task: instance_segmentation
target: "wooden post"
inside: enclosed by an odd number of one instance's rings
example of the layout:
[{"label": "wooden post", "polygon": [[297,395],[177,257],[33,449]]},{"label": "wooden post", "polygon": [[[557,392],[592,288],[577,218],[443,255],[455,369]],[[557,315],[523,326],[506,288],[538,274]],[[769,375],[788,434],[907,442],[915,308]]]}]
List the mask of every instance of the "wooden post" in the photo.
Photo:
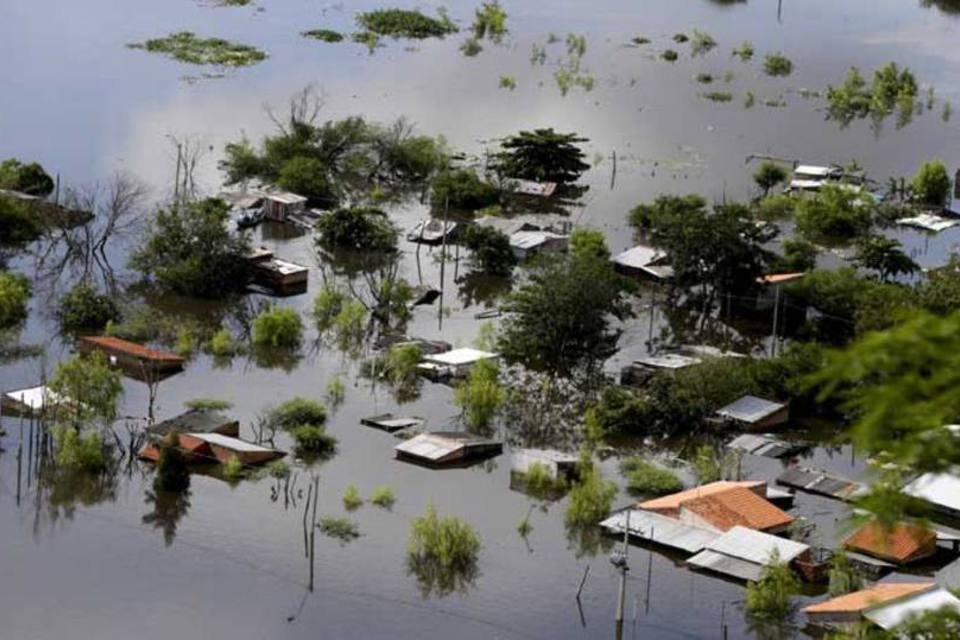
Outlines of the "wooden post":
[{"label": "wooden post", "polygon": [[440,295],[438,309],[438,321],[439,329],[442,330],[443,305],[445,297],[445,270],[448,220],[449,210],[449,195],[445,200],[444,215],[443,219],[441,245]]},{"label": "wooden post", "polygon": [[588,576],[590,568],[590,565],[586,565],[585,570],[578,587],[576,594],[576,598],[579,602],[581,593]]}]

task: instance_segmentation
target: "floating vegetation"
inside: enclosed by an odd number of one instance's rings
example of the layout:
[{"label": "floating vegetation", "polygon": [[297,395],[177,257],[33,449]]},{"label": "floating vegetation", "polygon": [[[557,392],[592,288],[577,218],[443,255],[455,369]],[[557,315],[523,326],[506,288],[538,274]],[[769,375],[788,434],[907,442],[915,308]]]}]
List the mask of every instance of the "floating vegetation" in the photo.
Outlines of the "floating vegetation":
[{"label": "floating vegetation", "polygon": [[631,39],[631,43],[636,46],[640,46],[648,44],[652,41],[648,38],[643,36],[637,36]]},{"label": "floating vegetation", "polygon": [[127,44],[128,48],[163,54],[183,63],[198,65],[211,65],[229,67],[240,67],[253,65],[267,59],[267,54],[254,47],[217,38],[199,38],[191,32],[186,31],[172,34],[164,38],[150,39],[143,43]]},{"label": "floating vegetation", "polygon": [[380,37],[376,34],[372,32],[355,32],[351,37],[354,42],[365,45],[371,54],[373,53],[378,46],[380,46]]},{"label": "floating vegetation", "polygon": [[458,28],[443,11],[438,12],[440,18],[433,18],[415,10],[389,9],[380,9],[358,14],[357,23],[367,32],[381,36],[387,36],[397,39],[401,38],[422,39],[437,37],[441,38],[449,34],[458,32]]},{"label": "floating vegetation", "polygon": [[793,62],[781,53],[774,53],[765,55],[763,62],[763,68],[765,73],[770,76],[779,77],[784,77],[790,75],[793,69]]},{"label": "floating vegetation", "polygon": [[517,86],[517,82],[515,77],[506,75],[501,75],[499,79],[499,87],[504,89],[515,90]]},{"label": "floating vegetation", "polygon": [[949,101],[944,103],[944,104],[941,116],[943,122],[949,122],[951,118],[952,112],[952,107]]},{"label": "floating vegetation", "polygon": [[355,485],[352,484],[345,488],[342,500],[345,509],[349,511],[354,511],[363,505],[364,501]]},{"label": "floating vegetation", "polygon": [[466,57],[473,57],[482,52],[483,48],[477,39],[471,37],[464,41],[460,46],[460,50]]},{"label": "floating vegetation", "polygon": [[320,520],[317,526],[324,535],[336,539],[343,545],[353,541],[361,536],[359,527],[349,519],[344,517],[324,516]]},{"label": "floating vegetation", "polygon": [[659,496],[677,492],[683,489],[683,485],[679,478],[672,472],[668,470],[651,463],[642,457],[631,457],[623,460],[620,465],[620,469],[627,479],[627,489],[632,495],[653,496]]},{"label": "floating vegetation", "polygon": [[783,108],[787,106],[786,100],[781,96],[775,98],[767,98],[763,100],[763,105],[767,107],[778,108]]},{"label": "floating vegetation", "polygon": [[221,474],[224,479],[231,482],[235,482],[238,481],[244,477],[244,468],[243,464],[236,455],[229,457],[228,462],[221,464]]},{"label": "floating vegetation", "polygon": [[693,35],[690,41],[692,53],[693,56],[700,56],[704,55],[716,47],[716,41],[708,34],[698,30],[694,30]]},{"label": "floating vegetation", "polygon": [[689,39],[687,35],[683,33],[677,33],[672,38],[675,43],[681,44],[687,42]]},{"label": "floating vegetation", "polygon": [[547,59],[546,47],[535,43],[532,46],[531,57],[530,59],[531,65],[544,65]]},{"label": "floating vegetation", "polygon": [[480,539],[470,525],[456,517],[439,517],[431,502],[424,516],[413,519],[407,549],[408,569],[416,576],[424,598],[433,593],[442,596],[457,591],[465,591],[477,576],[477,560],[481,545]]},{"label": "floating vegetation", "polygon": [[740,60],[745,62],[751,60],[754,54],[754,49],[752,43],[745,41],[738,47],[733,49],[732,55],[741,59]]},{"label": "floating vegetation", "polygon": [[337,43],[344,40],[344,35],[336,31],[325,29],[316,29],[303,32],[301,35],[305,37],[314,39],[329,43]]},{"label": "floating vegetation", "polygon": [[369,498],[370,503],[378,507],[390,510],[395,503],[396,499],[394,491],[390,486],[382,485],[374,489]]},{"label": "floating vegetation", "polygon": [[328,382],[326,386],[325,397],[327,403],[333,407],[339,406],[343,402],[345,395],[345,386],[342,378],[339,374],[335,374]]},{"label": "floating vegetation", "polygon": [[843,126],[847,126],[855,119],[872,118],[877,125],[895,110],[899,110],[898,127],[905,125],[912,118],[918,94],[918,84],[912,72],[906,68],[900,69],[895,63],[891,62],[874,72],[873,81],[869,86],[857,67],[851,67],[842,85],[835,87],[831,86],[827,88],[828,118],[836,120]]},{"label": "floating vegetation", "polygon": [[678,53],[674,50],[668,49],[661,54],[661,58],[667,61],[671,62],[675,62],[679,57]]},{"label": "floating vegetation", "polygon": [[745,95],[744,104],[744,109],[750,109],[754,106],[755,102],[755,94],[751,91],[747,91]]},{"label": "floating vegetation", "polygon": [[483,2],[475,12],[475,18],[472,27],[475,39],[480,40],[487,38],[496,44],[500,44],[507,31],[506,25],[507,15],[506,11],[502,8],[497,0],[489,2]]},{"label": "floating vegetation", "polygon": [[698,83],[705,84],[709,84],[713,82],[714,78],[710,73],[699,73],[695,78]]},{"label": "floating vegetation", "polygon": [[718,91],[712,92],[706,92],[701,94],[702,97],[708,100],[715,102],[719,102],[724,103],[732,101],[733,97],[732,93],[728,92]]}]

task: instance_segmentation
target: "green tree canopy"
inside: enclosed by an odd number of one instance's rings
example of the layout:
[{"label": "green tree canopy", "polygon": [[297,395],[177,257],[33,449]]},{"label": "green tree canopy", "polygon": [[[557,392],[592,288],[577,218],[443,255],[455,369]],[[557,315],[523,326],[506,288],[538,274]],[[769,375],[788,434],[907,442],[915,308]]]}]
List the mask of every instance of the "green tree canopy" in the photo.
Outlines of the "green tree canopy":
[{"label": "green tree canopy", "polygon": [[795,208],[796,224],[797,229],[804,238],[817,242],[833,243],[851,240],[868,232],[872,224],[872,211],[870,206],[853,190],[839,186],[826,185],[817,193],[798,201]]},{"label": "green tree canopy", "polygon": [[30,281],[23,275],[6,271],[0,271],[0,328],[6,328],[18,323],[27,316],[27,306],[31,293]]},{"label": "green tree canopy", "polygon": [[501,150],[496,156],[496,168],[504,177],[567,184],[576,182],[589,166],[584,160],[585,154],[578,145],[588,140],[573,133],[557,133],[551,128],[522,131],[503,140],[501,144]]},{"label": "green tree canopy", "polygon": [[911,274],[917,272],[920,268],[902,249],[899,241],[878,235],[870,235],[858,241],[856,256],[856,263],[862,268],[876,271],[880,280],[885,282],[892,277]]},{"label": "green tree canopy", "polygon": [[497,276],[510,276],[517,261],[508,236],[499,230],[492,227],[481,225],[469,225],[462,235],[462,241],[465,247],[471,251],[473,260],[484,273]]},{"label": "green tree canopy", "polygon": [[440,172],[433,181],[431,204],[435,210],[442,210],[448,203],[450,208],[455,210],[474,211],[494,205],[499,201],[500,192],[497,186],[483,178],[472,168],[446,170]]},{"label": "green tree canopy", "polygon": [[80,354],[58,364],[48,386],[51,391],[69,402],[67,409],[73,418],[73,426],[78,428],[99,423],[108,424],[116,418],[119,400],[123,393],[123,389],[119,372],[110,366],[105,355],[100,352],[94,352],[87,355]]},{"label": "green tree canopy", "polygon": [[16,158],[10,158],[0,164],[0,189],[6,189],[41,197],[45,197],[54,191],[55,185],[54,181],[39,163],[24,164]]},{"label": "green tree canopy", "polygon": [[950,194],[951,180],[946,167],[938,158],[932,161],[923,163],[913,178],[912,185],[914,197],[922,204],[933,206],[941,206],[945,204]]},{"label": "green tree canopy", "polygon": [[753,176],[754,181],[762,191],[763,197],[767,196],[770,190],[786,180],[787,176],[787,172],[779,165],[769,161],[765,161],[759,167]]},{"label": "green tree canopy", "polygon": [[385,212],[373,207],[354,207],[338,209],[321,217],[315,225],[319,235],[316,242],[322,247],[328,249],[340,248],[371,251],[392,251],[396,249],[397,231]]}]

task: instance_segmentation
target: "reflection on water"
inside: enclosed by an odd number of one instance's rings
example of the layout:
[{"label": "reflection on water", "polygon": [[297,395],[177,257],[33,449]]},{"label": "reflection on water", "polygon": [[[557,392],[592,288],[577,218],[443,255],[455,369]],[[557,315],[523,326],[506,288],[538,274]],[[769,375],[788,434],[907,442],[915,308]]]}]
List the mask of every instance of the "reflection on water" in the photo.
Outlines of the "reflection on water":
[{"label": "reflection on water", "polygon": [[163,536],[165,545],[169,547],[173,542],[176,536],[177,528],[183,518],[187,515],[191,505],[191,491],[188,489],[182,492],[163,491],[150,488],[145,491],[144,502],[152,510],[142,515],[141,522],[161,531]]},{"label": "reflection on water", "polygon": [[51,524],[55,524],[62,518],[73,519],[78,507],[89,507],[116,500],[120,480],[117,465],[113,462],[109,469],[100,473],[92,473],[58,467],[48,459],[41,463],[40,481],[37,498],[39,502],[45,503]]}]

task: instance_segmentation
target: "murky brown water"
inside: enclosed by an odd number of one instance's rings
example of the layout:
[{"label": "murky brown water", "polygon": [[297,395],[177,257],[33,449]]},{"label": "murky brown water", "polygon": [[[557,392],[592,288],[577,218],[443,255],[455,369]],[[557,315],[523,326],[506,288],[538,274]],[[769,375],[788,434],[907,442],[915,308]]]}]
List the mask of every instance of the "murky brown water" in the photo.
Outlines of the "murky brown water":
[{"label": "murky brown water", "polygon": [[[838,82],[851,64],[870,69],[892,59],[909,66],[944,99],[960,104],[956,17],[911,1],[784,2],[779,15],[775,0],[728,3],[694,0],[504,3],[510,15],[510,42],[467,60],[456,50],[462,37],[418,44],[416,52],[392,42],[371,56],[358,44],[329,45],[299,38],[299,30],[324,26],[348,31],[353,13],[374,3],[260,2],[260,8],[214,9],[183,0],[165,4],[95,0],[83,3],[15,0],[2,10],[0,58],[7,61],[0,101],[0,155],[37,159],[72,184],[92,183],[122,168],[150,182],[159,197],[172,181],[174,159],[166,134],[192,137],[213,148],[201,167],[204,188],[217,190],[216,151],[243,132],[256,139],[271,127],[261,104],[278,103],[309,82],[323,87],[328,117],[358,114],[382,121],[406,115],[425,133],[445,135],[454,147],[480,153],[486,140],[524,128],[551,126],[590,137],[590,154],[603,160],[586,176],[591,188],[572,220],[604,230],[614,251],[631,244],[624,218],[630,207],[661,192],[699,192],[715,200],[750,196],[748,154],[763,153],[815,163],[856,159],[877,179],[912,173],[920,161],[937,155],[956,167],[957,126],[941,121],[939,107],[898,131],[891,120],[877,137],[863,121],[842,131],[797,90]],[[530,500],[509,489],[509,456],[479,467],[437,472],[393,461],[391,436],[359,425],[360,417],[398,408],[389,394],[359,379],[357,364],[335,352],[308,350],[289,370],[264,368],[242,358],[221,369],[203,355],[160,387],[159,415],[175,415],[185,399],[201,395],[229,399],[248,436],[250,423],[266,406],[297,394],[321,398],[328,379],[339,372],[350,382],[345,403],[329,421],[341,453],[321,467],[320,514],[341,514],[341,491],[352,482],[365,494],[381,483],[395,487],[399,501],[391,514],[366,506],[354,516],[365,536],[345,548],[321,536],[317,544],[316,590],[308,595],[300,510],[270,500],[270,481],[230,486],[216,479],[197,476],[169,544],[148,519],[150,475],[140,468],[122,476],[107,496],[89,493],[69,512],[24,480],[20,504],[15,500],[19,422],[5,418],[7,454],[0,454],[0,638],[40,639],[65,637],[342,638],[546,638],[607,637],[613,633],[616,577],[604,553],[584,554],[565,537],[562,502],[534,515],[528,545],[514,531]],[[733,638],[749,635],[742,618],[742,587],[685,569],[675,558],[634,548],[626,634],[638,638],[719,638],[722,614]],[[408,524],[432,500],[441,512],[459,515],[475,525],[483,541],[479,578],[465,593],[425,599],[403,564]],[[180,78],[196,71],[122,45],[181,28],[243,40],[269,50],[269,61],[220,79],[189,83]],[[551,33],[585,33],[589,48],[582,64],[596,76],[596,89],[559,96],[550,66],[531,66],[530,51]],[[58,338],[42,291],[36,295],[21,340],[46,346],[46,359],[25,359],[0,366],[0,388],[32,387],[68,350]],[[444,315],[435,307],[417,308],[410,333],[467,346],[478,329],[474,314],[484,307],[465,287],[447,297]],[[745,39],[759,52],[782,50],[797,63],[794,76],[772,81],[728,52]],[[420,399],[401,408],[443,428],[457,417],[449,388],[426,384]],[[925,267],[942,263],[960,236],[957,228],[931,238],[909,231],[897,233]],[[732,69],[732,103],[717,104],[698,98],[697,72],[723,73]],[[286,259],[316,265],[311,239],[265,232],[264,241]],[[838,505],[801,494],[796,511],[821,523],[825,542],[833,538]],[[688,45],[673,45],[670,35],[695,28],[710,31],[720,46],[704,58],[690,59]],[[622,360],[644,349],[650,323],[645,311],[625,329]],[[832,457],[820,450],[813,462],[854,476],[863,470],[846,449]],[[145,414],[146,392],[142,384],[127,380],[124,411]],[[404,229],[425,214],[415,203],[390,212]],[[746,462],[757,477],[773,478],[781,463],[755,458]],[[423,283],[439,283],[439,266],[426,252],[420,256]],[[305,312],[318,286],[319,268],[311,274],[311,294],[282,301]],[[591,566],[580,615],[572,595],[587,563]],[[469,20],[474,4],[458,1],[447,5],[454,19]],[[404,274],[418,282],[416,254],[405,244]],[[653,54],[669,46],[682,52],[675,65],[656,60]],[[516,76],[516,91],[497,89],[500,74]],[[624,46],[636,34],[654,40],[645,49]],[[33,261],[23,256],[11,265],[31,274]],[[783,96],[786,108],[763,107],[761,101]],[[747,90],[758,97],[754,109],[742,108]],[[615,188],[610,187],[613,150],[618,158]],[[123,266],[125,249],[114,248],[115,267]],[[562,45],[551,45],[551,61],[562,53]]]}]

